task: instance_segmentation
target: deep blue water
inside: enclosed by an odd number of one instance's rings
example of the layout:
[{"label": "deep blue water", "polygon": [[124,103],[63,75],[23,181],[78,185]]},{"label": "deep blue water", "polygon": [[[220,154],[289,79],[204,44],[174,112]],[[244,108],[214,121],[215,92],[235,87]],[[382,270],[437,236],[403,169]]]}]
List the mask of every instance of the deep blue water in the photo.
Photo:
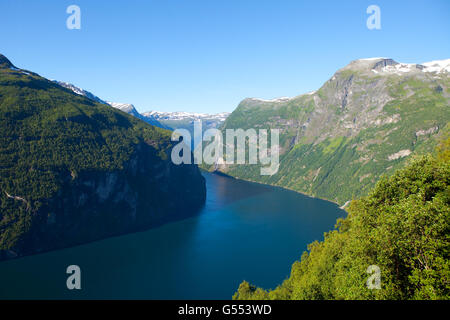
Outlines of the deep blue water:
[{"label": "deep blue water", "polygon": [[[204,172],[207,183],[207,201],[200,214],[195,217],[171,223],[146,231],[107,239],[75,247],[17,259],[0,263],[0,298],[52,298],[119,299],[229,299],[243,280],[265,288],[273,288],[289,276],[291,264],[300,257],[309,242],[323,239],[323,233],[333,228],[337,218],[345,216],[345,212],[332,203],[312,198],[290,191],[233,179]],[[73,264],[80,266],[82,289],[70,291],[66,287],[66,267]]]}]

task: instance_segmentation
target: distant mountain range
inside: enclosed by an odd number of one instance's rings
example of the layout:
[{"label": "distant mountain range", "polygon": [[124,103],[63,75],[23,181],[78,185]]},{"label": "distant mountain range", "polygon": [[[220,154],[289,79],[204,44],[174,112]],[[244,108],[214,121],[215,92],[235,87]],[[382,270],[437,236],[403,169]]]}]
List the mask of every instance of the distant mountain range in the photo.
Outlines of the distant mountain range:
[{"label": "distant mountain range", "polygon": [[[222,129],[280,128],[280,169],[274,176],[261,176],[259,165],[219,165],[219,170],[235,177],[284,187],[343,204],[354,197],[366,194],[383,174],[391,174],[396,169],[404,166],[405,161],[414,156],[432,151],[439,139],[449,133],[450,109],[450,59],[418,64],[399,63],[388,58],[357,59],[338,71],[318,90],[290,98],[285,97],[271,100],[248,98],[242,101],[223,124]],[[213,170],[213,166],[205,168]]]},{"label": "distant mountain range", "polygon": [[280,169],[274,176],[259,176],[260,168],[254,165],[218,165],[203,168],[212,170],[216,168],[229,175],[244,179],[281,186],[342,204],[354,197],[362,195],[372,188],[381,175],[392,173],[411,157],[431,151],[441,137],[449,132],[449,89],[450,59],[433,61],[419,64],[401,63],[389,58],[370,58],[356,60],[339,70],[317,90],[293,97],[284,97],[268,100],[256,98],[245,98],[232,113],[206,114],[200,113],[151,111],[140,114],[132,104],[108,102],[87,91],[68,83],[57,82],[62,86],[99,103],[107,104],[155,126],[167,129],[185,128],[193,133],[193,123],[201,119],[204,130],[211,128],[231,129],[266,128],[277,128],[281,130]]},{"label": "distant mountain range", "polygon": [[[199,113],[183,112],[164,112],[152,111],[143,113],[143,116],[149,119],[154,119],[173,130],[178,129],[185,129],[189,131],[192,137],[191,146],[193,150],[196,146],[193,141],[197,138],[202,139],[200,135],[208,129],[213,128],[220,128],[230,113],[226,112],[214,114]],[[200,121],[201,121],[202,125],[202,132],[197,132],[197,137],[195,136],[194,127],[194,123]]]},{"label": "distant mountain range", "polygon": [[177,121],[186,120],[190,121],[203,120],[208,120],[225,121],[230,114],[229,112],[225,112],[214,114],[199,113],[185,112],[179,111],[181,112],[167,112],[151,111],[143,113],[143,115],[149,117],[153,117],[158,120],[163,121]]},{"label": "distant mountain range", "polygon": [[168,112],[150,111],[142,113],[142,114],[137,111],[133,104],[106,101],[101,99],[92,93],[76,86],[70,83],[59,81],[54,81],[58,84],[78,94],[100,103],[106,104],[127,113],[152,125],[158,126],[158,127],[170,130],[174,130],[178,128],[185,128],[189,130],[193,130],[193,125],[194,121],[202,121],[205,130],[209,128],[218,128],[223,123],[230,113],[226,112],[215,114],[198,113],[188,112]]}]

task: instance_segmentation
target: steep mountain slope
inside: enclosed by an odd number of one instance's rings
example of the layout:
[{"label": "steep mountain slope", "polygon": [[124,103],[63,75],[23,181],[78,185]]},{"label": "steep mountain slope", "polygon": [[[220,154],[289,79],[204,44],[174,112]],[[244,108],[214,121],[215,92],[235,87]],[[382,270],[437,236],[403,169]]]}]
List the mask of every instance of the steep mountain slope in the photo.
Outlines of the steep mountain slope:
[{"label": "steep mountain slope", "polygon": [[108,104],[117,109],[129,114],[150,124],[164,129],[170,130],[172,129],[168,126],[160,122],[156,119],[152,117],[148,117],[141,114],[136,110],[133,104],[121,103],[112,102],[108,102]]},{"label": "steep mountain slope", "polygon": [[218,128],[226,119],[231,113],[225,112],[214,114],[199,113],[187,112],[167,112],[149,111],[142,114],[145,116],[152,117],[156,119],[169,125],[173,122],[175,126],[178,121],[192,122],[197,121],[203,121],[207,123],[208,127],[213,128]]},{"label": "steep mountain slope", "polygon": [[70,83],[59,81],[54,81],[59,85],[72,91],[78,94],[86,97],[97,102],[109,105],[117,109],[129,114],[150,124],[164,129],[173,130],[180,128],[189,130],[193,137],[193,128],[194,121],[202,121],[204,131],[210,128],[219,128],[228,116],[230,113],[226,112],[215,114],[210,114],[186,112],[165,112],[151,111],[142,113],[142,114],[137,111],[133,104],[105,101],[88,91],[78,87]]},{"label": "steep mountain slope", "polygon": [[[450,214],[450,138],[443,145],[437,157],[428,155],[412,161],[406,167],[395,172],[391,177],[381,179],[367,197],[351,202],[348,217],[339,220],[335,229],[325,235],[325,240],[321,242],[316,241],[308,246],[308,252],[304,252],[300,260],[293,264],[290,277],[274,290],[268,291],[253,286],[246,282],[242,283],[233,299],[299,299],[303,300],[318,299],[450,299],[450,288],[448,280],[450,276],[449,242]],[[380,273],[379,284],[374,281],[376,269]],[[372,290],[368,289],[367,283],[373,285]]]},{"label": "steep mountain slope", "polygon": [[97,102],[104,104],[109,104],[109,103],[99,98],[99,97],[88,91],[78,87],[70,83],[65,82],[61,81],[54,80],[54,82],[63,87],[73,91],[74,92],[78,94],[86,97]]},{"label": "steep mountain slope", "polygon": [[[214,128],[220,128],[230,113],[226,112],[215,114],[198,113],[186,112],[165,112],[152,111],[141,114],[145,117],[154,119],[166,126],[171,130],[180,129],[185,129],[189,131],[193,140],[195,135],[194,130],[194,123],[201,121],[202,125],[202,131],[198,135],[201,139],[200,134],[204,133],[207,129]],[[192,148],[196,148],[192,139]]]},{"label": "steep mountain slope", "polygon": [[281,186],[343,204],[354,197],[366,194],[382,174],[389,174],[403,165],[405,160],[414,155],[426,153],[434,148],[438,137],[449,130],[450,110],[450,60],[435,61],[423,64],[403,64],[387,58],[358,59],[338,71],[319,90],[291,98],[283,98],[271,100],[244,99],[225,122],[222,129],[280,128],[280,170],[272,176],[261,176],[259,165],[221,165],[219,170],[236,177]]},{"label": "steep mountain slope", "polygon": [[59,85],[70,90],[71,90],[77,94],[84,96],[94,101],[104,104],[108,105],[129,114],[150,124],[164,129],[170,129],[170,127],[164,125],[155,119],[156,118],[142,116],[135,108],[133,104],[112,102],[106,102],[90,92],[76,86],[70,83],[59,81],[54,81]]},{"label": "steep mountain slope", "polygon": [[16,68],[4,56],[0,56],[0,260],[86,242],[110,236],[143,229],[191,214],[204,203],[206,192],[204,179],[195,165],[174,165],[170,160],[171,147],[170,132],[147,124],[129,115],[66,89],[32,72]]}]

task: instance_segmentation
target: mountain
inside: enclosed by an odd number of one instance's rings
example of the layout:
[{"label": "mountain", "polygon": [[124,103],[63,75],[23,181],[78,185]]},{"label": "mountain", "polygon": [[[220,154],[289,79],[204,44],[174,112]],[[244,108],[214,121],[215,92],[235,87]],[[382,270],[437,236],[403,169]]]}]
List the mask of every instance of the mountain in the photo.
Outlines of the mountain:
[{"label": "mountain", "polygon": [[112,102],[108,102],[109,105],[117,109],[127,113],[137,118],[140,118],[141,116],[135,108],[133,104],[121,103]]},{"label": "mountain", "polygon": [[105,101],[90,92],[76,86],[70,83],[59,81],[54,81],[59,85],[72,91],[78,94],[86,97],[97,102],[109,105],[124,112],[129,114],[150,124],[164,129],[173,130],[180,128],[188,129],[193,137],[193,125],[194,121],[201,121],[204,126],[203,131],[210,128],[218,128],[225,120],[230,113],[226,112],[215,114],[196,113],[184,112],[165,112],[151,111],[143,113],[142,114],[137,111],[133,104]]},{"label": "mountain", "polygon": [[199,113],[185,112],[168,112],[150,111],[142,114],[145,118],[151,118],[155,119],[173,130],[181,128],[188,129],[189,131],[193,131],[193,126],[195,121],[201,121],[203,126],[203,131],[204,131],[210,128],[219,128],[230,114],[231,113],[225,112],[214,114]]},{"label": "mountain", "polygon": [[206,194],[205,181],[196,165],[174,165],[170,159],[172,145],[170,132],[150,125],[132,116],[63,87],[32,72],[16,68],[4,55],[0,56],[0,260],[79,244],[112,236],[145,229],[168,221],[194,214],[204,203]]},{"label": "mountain", "polygon": [[109,104],[109,103],[101,99],[95,95],[90,92],[76,86],[70,83],[54,80],[54,82],[65,88],[69,89],[78,94],[86,97],[97,102],[104,104]]},{"label": "mountain", "polygon": [[138,112],[135,108],[133,104],[121,103],[112,102],[108,102],[108,104],[117,109],[129,114],[150,124],[164,129],[170,130],[172,129],[168,126],[160,122],[156,119],[151,117],[148,117],[144,116]]},{"label": "mountain", "polygon": [[[382,175],[392,173],[399,168],[410,158],[433,150],[439,138],[449,132],[450,108],[450,59],[420,64],[399,63],[389,58],[357,59],[338,71],[317,90],[294,97],[269,100],[250,98],[244,99],[223,124],[222,129],[252,128],[257,129],[280,129],[280,166],[278,172],[271,176],[261,176],[259,165],[219,165],[219,170],[234,177],[280,186],[343,204],[355,197],[366,194]],[[204,166],[211,170],[215,168]]]},{"label": "mountain", "polygon": [[154,119],[167,127],[172,130],[179,129],[185,129],[189,131],[191,135],[192,139],[192,149],[196,147],[194,144],[194,123],[200,121],[201,121],[202,125],[202,133],[208,129],[213,128],[220,128],[230,113],[226,112],[219,113],[215,114],[197,113],[187,112],[168,112],[150,111],[142,114],[145,118],[150,119]]},{"label": "mountain", "polygon": [[65,88],[71,90],[77,94],[84,96],[94,101],[111,106],[123,112],[127,113],[152,125],[165,129],[171,129],[167,126],[162,124],[154,118],[148,117],[143,117],[135,108],[133,104],[122,103],[112,102],[107,102],[99,98],[95,95],[90,92],[76,86],[70,83],[55,80],[54,82]]},{"label": "mountain", "polygon": [[153,117],[161,121],[200,121],[198,120],[207,121],[216,121],[216,123],[220,123],[225,121],[230,114],[231,113],[225,112],[214,114],[199,113],[185,112],[167,112],[151,111],[143,113],[144,116]]},{"label": "mountain", "polygon": [[[308,252],[304,252],[300,261],[296,261],[292,266],[290,277],[273,290],[266,291],[243,281],[233,298],[245,300],[252,299],[315,300],[398,300],[412,299],[417,300],[446,300],[450,298],[450,289],[448,281],[450,273],[449,244],[450,186],[450,139],[447,139],[437,156],[428,155],[412,161],[406,167],[395,172],[391,177],[381,179],[367,197],[352,201],[347,218],[338,220],[336,229],[325,234],[325,241],[316,241],[308,246]],[[378,273],[380,282],[375,281]]]}]

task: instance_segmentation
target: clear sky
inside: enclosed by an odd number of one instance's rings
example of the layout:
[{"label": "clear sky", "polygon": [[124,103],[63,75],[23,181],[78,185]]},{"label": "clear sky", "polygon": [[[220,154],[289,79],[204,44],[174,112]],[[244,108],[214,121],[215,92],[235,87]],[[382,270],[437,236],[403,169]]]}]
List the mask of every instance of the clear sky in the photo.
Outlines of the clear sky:
[{"label": "clear sky", "polygon": [[[156,1],[56,0],[27,1],[15,0],[0,0],[0,52],[8,57],[16,66],[34,71],[48,78],[70,82],[92,92],[105,100],[133,103],[140,112],[148,110],[210,112],[232,111],[244,97],[256,97],[270,99],[282,96],[293,96],[317,89],[338,69],[355,59],[370,57],[390,57],[400,62],[415,63],[450,58],[450,0],[404,1],[371,1],[232,0],[160,0]],[[69,30],[66,26],[66,7],[76,3],[81,9],[81,30]],[[367,7],[373,3],[381,8],[381,30],[370,30],[366,27]]]}]

